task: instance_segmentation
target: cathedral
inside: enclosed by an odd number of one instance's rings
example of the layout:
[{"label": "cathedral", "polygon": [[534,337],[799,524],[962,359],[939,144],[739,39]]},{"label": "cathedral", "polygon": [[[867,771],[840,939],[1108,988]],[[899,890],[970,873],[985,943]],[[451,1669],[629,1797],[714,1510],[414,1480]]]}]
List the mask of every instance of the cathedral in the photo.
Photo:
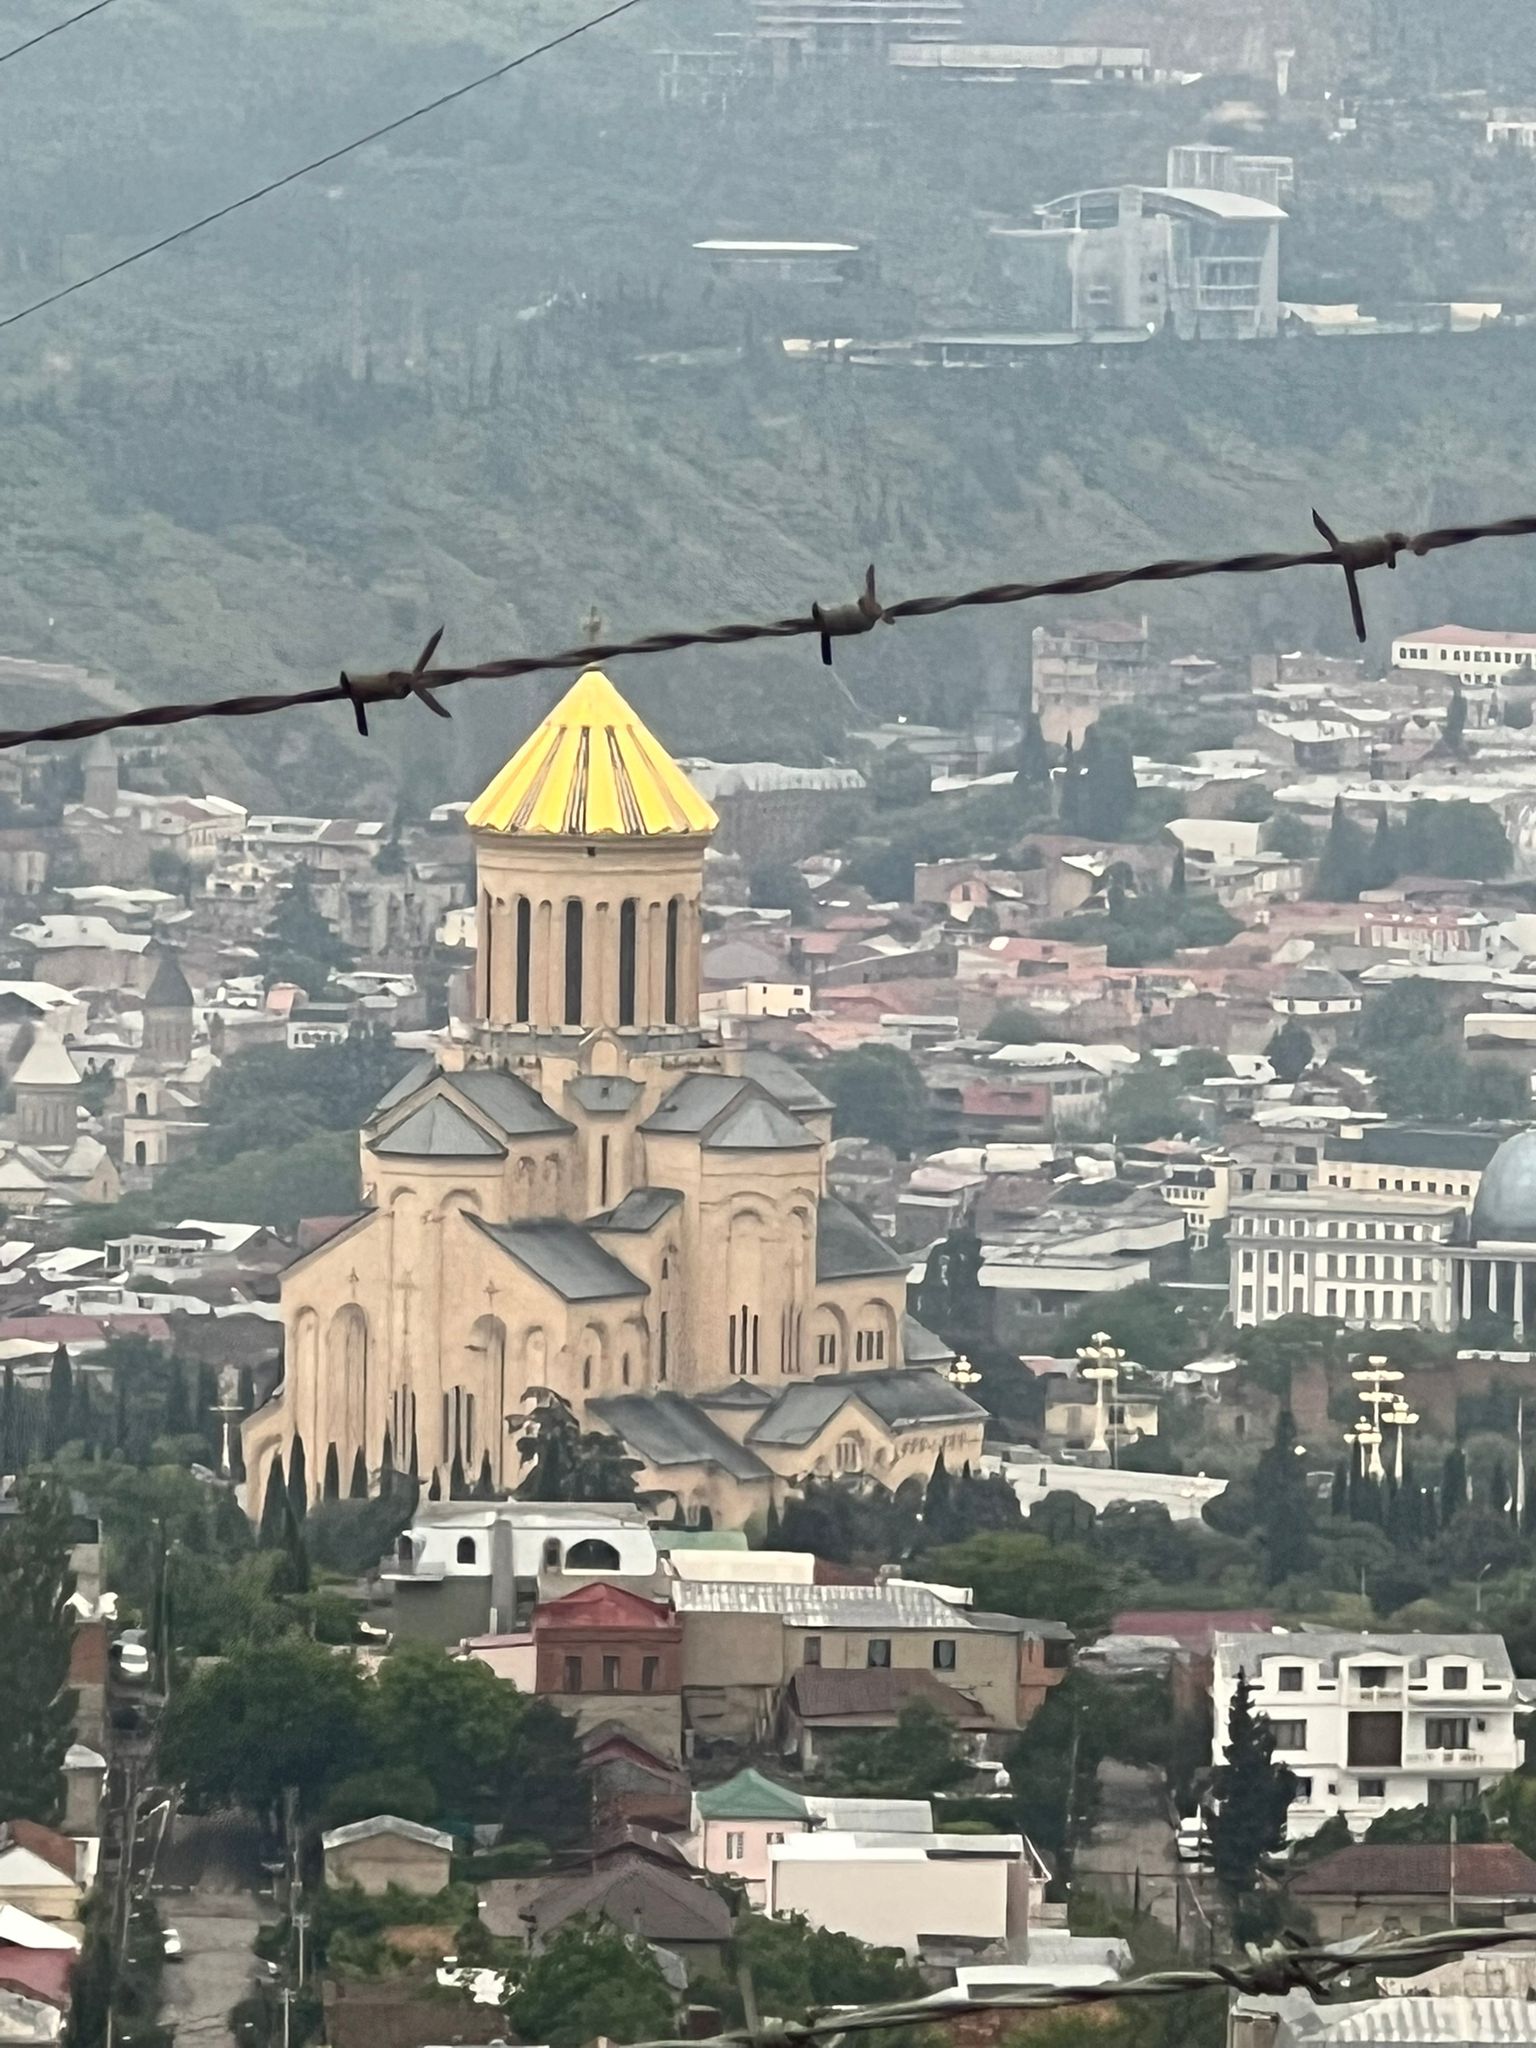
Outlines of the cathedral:
[{"label": "cathedral", "polygon": [[925,1478],[940,1450],[953,1470],[979,1454],[984,1412],[943,1374],[953,1354],[906,1314],[906,1262],[825,1188],[832,1106],[805,1075],[775,1055],[724,1042],[698,1019],[703,866],[716,815],[603,674],[585,673],[468,810],[477,876],[473,1017],[383,1097],[360,1135],[364,1213],[283,1274],[284,1380],[242,1426],[249,1512],[258,1514],[274,1459],[312,1493],[373,1490],[382,1471],[415,1472],[425,1490],[443,1495],[481,1480],[510,1490],[523,1470],[517,1446],[532,1400],[553,1391],[591,1428],[613,1432],[639,1464],[642,1496],[660,1512],[740,1526],[813,1474],[861,1475],[892,1489]]}]

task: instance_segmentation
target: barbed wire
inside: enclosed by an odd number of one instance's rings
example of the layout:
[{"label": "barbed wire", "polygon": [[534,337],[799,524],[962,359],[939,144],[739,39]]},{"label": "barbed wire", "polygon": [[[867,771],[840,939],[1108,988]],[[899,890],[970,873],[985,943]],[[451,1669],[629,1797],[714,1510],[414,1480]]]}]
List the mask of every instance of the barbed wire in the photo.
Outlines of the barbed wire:
[{"label": "barbed wire", "polygon": [[[1530,1937],[1521,1930],[1509,1928],[1451,1928],[1353,1949],[1278,1944],[1263,1950],[1250,1948],[1246,1961],[1156,1972],[1133,1978],[1089,1985],[1019,1987],[976,1998],[949,1989],[912,1999],[833,2010],[805,2022],[752,2017],[747,2025],[693,2040],[657,2040],[639,2044],[639,2048],[807,2048],[851,2034],[956,2021],[994,2013],[1033,2012],[1183,1996],[1219,1989],[1255,1996],[1279,1996],[1296,1989],[1318,1994],[1343,1978],[1362,1971],[1377,1974],[1385,1967],[1426,1965]],[[743,1997],[750,2015],[755,2002],[746,1984]]]},{"label": "barbed wire", "polygon": [[1395,530],[1357,540],[1341,539],[1314,510],[1312,519],[1326,546],[1304,551],[1252,552],[1215,558],[1176,558],[1028,583],[997,583],[954,594],[913,597],[886,606],[878,596],[873,565],[858,596],[848,604],[812,604],[808,613],[771,621],[741,622],[700,629],[671,629],[628,640],[594,641],[550,655],[515,656],[477,664],[431,666],[445,629],[438,627],[411,668],[356,675],[344,671],[336,684],[304,690],[165,704],[72,719],[34,728],[0,731],[0,752],[31,743],[64,743],[125,729],[162,727],[194,721],[267,716],[304,706],[343,702],[351,706],[359,733],[368,735],[368,709],[383,703],[414,699],[442,718],[450,715],[436,695],[461,682],[507,680],[690,649],[812,637],[819,638],[823,663],[831,665],[833,640],[867,633],[877,625],[1046,599],[1093,595],[1136,584],[1165,583],[1222,575],[1245,576],[1321,567],[1343,572],[1353,627],[1360,642],[1368,638],[1358,578],[1372,568],[1394,568],[1400,555],[1424,556],[1486,540],[1536,536],[1536,514],[1411,534]]}]

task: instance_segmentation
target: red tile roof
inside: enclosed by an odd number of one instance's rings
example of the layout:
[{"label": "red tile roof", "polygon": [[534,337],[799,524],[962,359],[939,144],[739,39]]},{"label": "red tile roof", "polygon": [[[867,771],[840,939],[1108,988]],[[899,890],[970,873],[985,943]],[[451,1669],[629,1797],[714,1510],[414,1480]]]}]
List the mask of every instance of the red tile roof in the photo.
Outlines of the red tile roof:
[{"label": "red tile roof", "polygon": [[77,1858],[75,1845],[69,1837],[32,1820],[18,1818],[7,1821],[0,1828],[0,1844],[7,1839],[39,1857],[72,1881],[77,1877]]},{"label": "red tile roof", "polygon": [[[1361,1842],[1323,1858],[1292,1881],[1288,1889],[1296,1895],[1362,1895],[1375,1898],[1410,1895],[1442,1898],[1448,1896],[1453,1879],[1449,1844],[1394,1844]],[[1463,1843],[1456,1847],[1454,1883],[1461,1897],[1536,1900],[1536,1863],[1511,1843]]]},{"label": "red tile roof", "polygon": [[8,1943],[0,1943],[0,1990],[11,1990],[61,2008],[67,2007],[69,2001],[68,1982],[79,1953],[73,1949],[32,1949]]},{"label": "red tile roof", "polygon": [[647,1630],[675,1632],[679,1625],[668,1604],[649,1600],[620,1587],[604,1584],[583,1587],[538,1605],[533,1615],[534,1638],[548,1629],[609,1627],[628,1631]]},{"label": "red tile roof", "polygon": [[991,1718],[971,1694],[942,1682],[923,1669],[829,1669],[802,1666],[792,1678],[795,1710],[802,1721],[875,1725],[895,1721],[902,1707],[915,1698],[939,1707],[961,1729],[991,1728]]}]

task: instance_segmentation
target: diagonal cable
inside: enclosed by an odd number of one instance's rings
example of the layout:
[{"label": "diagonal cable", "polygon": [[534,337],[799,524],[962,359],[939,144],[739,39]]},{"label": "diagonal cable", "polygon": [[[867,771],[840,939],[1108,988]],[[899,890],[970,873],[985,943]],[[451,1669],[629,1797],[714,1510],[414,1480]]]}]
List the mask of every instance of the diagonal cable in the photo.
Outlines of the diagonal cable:
[{"label": "diagonal cable", "polygon": [[76,24],[114,4],[114,0],[94,0],[94,3],[65,19],[0,53],[0,65],[21,55]]},{"label": "diagonal cable", "polygon": [[[0,319],[0,330],[7,329],[257,203],[288,186],[502,78],[639,5],[642,0],[616,0],[613,5],[506,62],[219,207]],[[110,4],[110,0],[98,0],[98,5]]]}]

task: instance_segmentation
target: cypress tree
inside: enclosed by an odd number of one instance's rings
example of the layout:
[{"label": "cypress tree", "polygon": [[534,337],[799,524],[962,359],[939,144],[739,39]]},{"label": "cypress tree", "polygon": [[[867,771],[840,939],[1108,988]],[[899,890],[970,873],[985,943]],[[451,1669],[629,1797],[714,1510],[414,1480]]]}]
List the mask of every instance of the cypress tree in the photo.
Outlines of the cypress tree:
[{"label": "cypress tree", "polygon": [[1273,1442],[1259,1461],[1254,1476],[1266,1583],[1273,1585],[1304,1572],[1312,1559],[1311,1508],[1300,1457],[1297,1453],[1298,1437],[1293,1414],[1286,1408],[1278,1414]]},{"label": "cypress tree", "polygon": [[70,1418],[68,1428],[68,1440],[82,1444],[87,1457],[95,1449],[95,1421],[90,1385],[83,1371],[74,1375]]},{"label": "cypress tree", "polygon": [[1459,755],[1463,750],[1463,737],[1466,724],[1467,708],[1463,691],[1459,681],[1454,686],[1443,729],[1443,738],[1448,751]]},{"label": "cypress tree", "polygon": [[170,1380],[163,1422],[164,1434],[169,1437],[180,1438],[191,1434],[193,1426],[184,1371],[179,1361],[173,1358],[170,1367]]},{"label": "cypress tree", "polygon": [[770,1498],[765,1520],[765,1535],[763,1548],[774,1549],[778,1547],[781,1531],[781,1517],[776,1502]]},{"label": "cypress tree", "polygon": [[430,1501],[439,1501],[442,1497],[442,1491],[439,1471],[434,1467],[432,1472],[427,1496]]},{"label": "cypress tree", "polygon": [[0,1477],[12,1477],[21,1471],[25,1463],[25,1453],[20,1406],[20,1395],[15,1382],[14,1365],[7,1361],[0,1379]]},{"label": "cypress tree", "polygon": [[1388,887],[1395,880],[1399,866],[1393,830],[1385,809],[1378,813],[1365,864],[1365,886],[1376,889]]},{"label": "cypress tree", "polygon": [[254,1382],[253,1375],[249,1366],[243,1366],[239,1369],[238,1382],[238,1402],[242,1416],[246,1416],[253,1412],[255,1405]]},{"label": "cypress tree", "polygon": [[283,1540],[285,1521],[289,1512],[282,1457],[280,1453],[273,1458],[266,1484],[258,1533],[258,1545],[263,1548],[278,1548]]},{"label": "cypress tree", "polygon": [[337,1445],[333,1442],[328,1445],[323,1471],[322,1496],[325,1501],[333,1501],[339,1498],[340,1487]]},{"label": "cypress tree", "polygon": [[1512,1497],[1507,1469],[1502,1458],[1495,1458],[1491,1469],[1489,1488],[1489,1505],[1495,1513],[1503,1515],[1509,1512]]},{"label": "cypress tree", "polygon": [[308,1494],[306,1454],[303,1438],[296,1435],[293,1442],[290,1458],[287,1487],[288,1496],[295,1518],[302,1523],[307,1512]]},{"label": "cypress tree", "polygon": [[1017,754],[1018,764],[1015,782],[1016,791],[1037,789],[1049,785],[1051,774],[1051,751],[1044,738],[1037,712],[1032,707],[1025,715]]},{"label": "cypress tree", "polygon": [[473,1490],[473,1497],[482,1500],[493,1500],[497,1492],[488,1448],[483,1453],[480,1469]]},{"label": "cypress tree", "polygon": [[349,1497],[353,1499],[366,1499],[368,1495],[368,1476],[366,1463],[363,1451],[360,1446],[355,1454],[350,1478]]},{"label": "cypress tree", "polygon": [[1329,830],[1318,866],[1314,892],[1321,901],[1348,902],[1357,900],[1366,880],[1366,843],[1361,828],[1347,815],[1342,795],[1335,798]]},{"label": "cypress tree", "polygon": [[1181,844],[1176,853],[1170,878],[1169,894],[1180,898],[1187,894],[1186,858],[1183,846]]},{"label": "cypress tree", "polygon": [[1459,1444],[1455,1444],[1447,1454],[1443,1464],[1440,1501],[1440,1518],[1443,1526],[1448,1525],[1468,1504],[1468,1488],[1466,1460]]},{"label": "cypress tree", "polygon": [[925,1534],[934,1544],[941,1544],[949,1540],[952,1529],[953,1511],[953,1484],[941,1449],[937,1456],[924,1494],[923,1517]]},{"label": "cypress tree", "polygon": [[1292,1772],[1273,1763],[1274,1729],[1268,1718],[1253,1712],[1251,1689],[1246,1673],[1240,1670],[1229,1711],[1224,1761],[1215,1774],[1220,1805],[1212,1824],[1212,1860],[1216,1878],[1231,1897],[1253,1890],[1262,1859],[1282,1846],[1285,1836],[1287,1811],[1296,1786]]},{"label": "cypress tree", "polygon": [[127,1378],[126,1370],[120,1365],[115,1367],[113,1376],[114,1392],[113,1447],[119,1454],[126,1454],[129,1439],[130,1425]]},{"label": "cypress tree", "polygon": [[449,1488],[449,1499],[462,1499],[466,1497],[468,1490],[460,1451],[456,1448],[451,1462]]},{"label": "cypress tree", "polygon": [[387,1496],[393,1492],[396,1476],[394,1462],[392,1435],[387,1425],[383,1440],[381,1457],[379,1491],[381,1496]]},{"label": "cypress tree", "polygon": [[44,1455],[50,1459],[58,1456],[69,1438],[69,1427],[73,1401],[73,1380],[70,1356],[62,1341],[56,1348],[50,1368],[44,1420]]},{"label": "cypress tree", "polygon": [[1336,1517],[1342,1517],[1348,1512],[1348,1466],[1342,1458],[1336,1465],[1333,1475],[1330,1498],[1330,1511]]}]

